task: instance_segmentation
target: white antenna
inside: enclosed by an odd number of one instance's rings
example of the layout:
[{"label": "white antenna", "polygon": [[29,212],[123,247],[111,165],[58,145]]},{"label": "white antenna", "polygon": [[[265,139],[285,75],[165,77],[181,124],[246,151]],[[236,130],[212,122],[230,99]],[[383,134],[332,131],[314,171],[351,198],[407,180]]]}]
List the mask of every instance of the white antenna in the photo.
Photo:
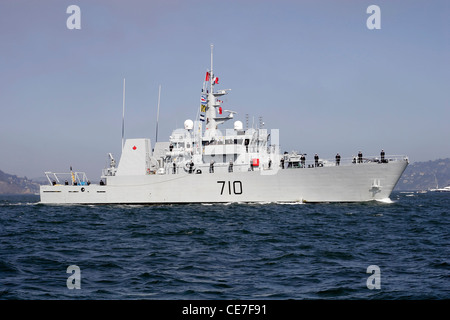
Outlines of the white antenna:
[{"label": "white antenna", "polygon": [[123,84],[123,108],[122,125],[122,150],[123,152],[124,144],[124,122],[125,106],[125,79],[124,77]]},{"label": "white antenna", "polygon": [[213,76],[213,51],[214,45],[212,44],[210,44],[211,52],[211,61],[210,78],[210,92],[213,93],[213,85],[214,81]]},{"label": "white antenna", "polygon": [[157,110],[156,128],[156,133],[155,144],[158,140],[158,127],[159,117],[160,101],[161,89],[161,85],[159,85],[158,101]]}]

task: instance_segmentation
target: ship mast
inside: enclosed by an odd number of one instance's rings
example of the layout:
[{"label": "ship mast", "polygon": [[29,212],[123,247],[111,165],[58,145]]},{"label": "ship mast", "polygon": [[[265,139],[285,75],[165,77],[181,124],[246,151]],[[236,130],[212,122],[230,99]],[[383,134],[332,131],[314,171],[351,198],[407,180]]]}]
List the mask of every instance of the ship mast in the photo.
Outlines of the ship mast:
[{"label": "ship mast", "polygon": [[205,113],[206,111],[206,127],[205,136],[212,139],[216,136],[216,132],[218,125],[222,124],[227,121],[233,119],[233,113],[237,113],[230,110],[223,110],[229,112],[229,115],[224,117],[217,117],[216,111],[216,107],[219,107],[219,114],[222,114],[222,111],[220,107],[221,101],[217,100],[216,98],[226,94],[232,89],[219,90],[218,92],[214,92],[214,85],[218,83],[218,78],[214,75],[213,68],[213,49],[215,45],[211,44],[211,64],[210,69],[211,70],[207,71],[205,82],[209,82],[209,90],[207,90],[207,103]]},{"label": "ship mast", "polygon": [[211,49],[211,58],[210,75],[210,93],[213,93],[213,87],[214,83],[213,76],[213,51],[214,45],[212,44],[210,45]]},{"label": "ship mast", "polygon": [[206,129],[211,137],[215,135],[215,132],[217,125],[215,120],[216,116],[216,111],[214,106],[215,100],[214,94],[214,89],[215,79],[213,71],[213,49],[214,45],[212,43],[211,45],[211,64],[209,72],[209,91],[207,97],[208,100],[207,105],[206,116],[207,120]]},{"label": "ship mast", "polygon": [[160,102],[161,89],[161,85],[159,85],[158,98],[157,112],[156,125],[156,132],[155,143],[158,142],[158,128],[159,118]]},{"label": "ship mast", "polygon": [[124,124],[125,108],[125,77],[123,80],[123,106],[122,123],[122,150],[123,152],[124,144]]}]

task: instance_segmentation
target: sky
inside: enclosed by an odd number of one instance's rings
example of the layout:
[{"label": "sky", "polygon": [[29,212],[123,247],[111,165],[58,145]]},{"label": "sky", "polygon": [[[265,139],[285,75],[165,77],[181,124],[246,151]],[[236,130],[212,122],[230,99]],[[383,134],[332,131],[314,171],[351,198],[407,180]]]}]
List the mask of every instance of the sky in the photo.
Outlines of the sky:
[{"label": "sky", "polygon": [[[161,89],[158,141],[167,141],[173,129],[182,127],[186,118],[195,120],[200,103],[200,95],[206,71],[210,65],[210,45],[214,44],[214,72],[219,78],[217,89],[232,89],[224,99],[223,108],[238,111],[234,118],[245,123],[247,114],[251,123],[262,117],[267,129],[279,129],[282,151],[296,151],[331,159],[339,152],[342,157],[351,157],[361,150],[364,155],[379,155],[381,148],[391,155],[407,155],[412,163],[450,157],[450,1],[404,0],[391,1],[335,0],[312,1],[290,0],[152,0],[148,1],[88,0],[0,1],[0,171],[32,178],[43,176],[44,171],[68,172],[71,165],[75,171],[85,171],[92,182],[98,181],[110,151],[117,160],[121,157],[123,80],[126,79],[125,110],[125,138],[150,138],[154,144],[159,85]],[[374,22],[374,11],[366,12],[371,4],[380,7],[380,29],[368,29],[367,21]],[[66,12],[71,4],[80,7],[79,29],[68,29],[67,22],[74,23],[73,11]],[[231,122],[223,128],[232,128]]]}]

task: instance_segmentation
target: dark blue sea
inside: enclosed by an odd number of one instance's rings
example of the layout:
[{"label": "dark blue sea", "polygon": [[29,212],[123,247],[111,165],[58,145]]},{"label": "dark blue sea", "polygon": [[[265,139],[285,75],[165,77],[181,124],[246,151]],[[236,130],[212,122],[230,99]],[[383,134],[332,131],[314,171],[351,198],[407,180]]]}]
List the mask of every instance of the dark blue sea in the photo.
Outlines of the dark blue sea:
[{"label": "dark blue sea", "polygon": [[397,193],[391,195],[392,203],[294,204],[147,205],[70,205],[58,206],[38,204],[39,196],[0,196],[0,300],[140,300],[145,299],[160,300],[311,300],[321,299],[344,300],[429,300],[450,298],[450,193]]}]

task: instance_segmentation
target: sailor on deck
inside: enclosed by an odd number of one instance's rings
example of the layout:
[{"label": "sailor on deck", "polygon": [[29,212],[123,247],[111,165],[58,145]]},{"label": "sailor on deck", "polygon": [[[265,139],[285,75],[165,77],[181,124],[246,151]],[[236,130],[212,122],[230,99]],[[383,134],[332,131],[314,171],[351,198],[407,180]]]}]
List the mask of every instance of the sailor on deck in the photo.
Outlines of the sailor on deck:
[{"label": "sailor on deck", "polygon": [[[231,172],[233,172],[233,164],[232,160],[230,160],[229,165],[228,171]],[[253,169],[253,166],[252,167]]]},{"label": "sailor on deck", "polygon": [[339,154],[340,153],[337,153],[336,158],[336,166],[339,166],[340,165],[340,161],[341,157]]}]

